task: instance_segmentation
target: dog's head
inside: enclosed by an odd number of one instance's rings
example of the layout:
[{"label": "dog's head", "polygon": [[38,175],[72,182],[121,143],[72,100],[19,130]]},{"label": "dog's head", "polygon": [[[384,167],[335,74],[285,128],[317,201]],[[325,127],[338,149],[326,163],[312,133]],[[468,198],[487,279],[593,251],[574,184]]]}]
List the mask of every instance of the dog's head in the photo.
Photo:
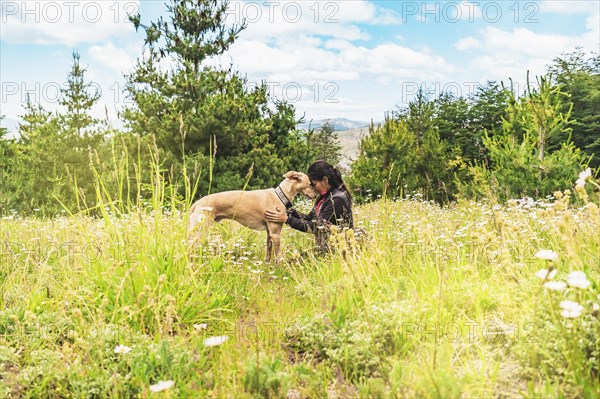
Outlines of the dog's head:
[{"label": "dog's head", "polygon": [[293,171],[288,171],[283,177],[291,183],[291,189],[294,194],[300,193],[309,198],[312,199],[315,197],[315,192],[314,188],[311,184],[309,177],[305,173]]}]

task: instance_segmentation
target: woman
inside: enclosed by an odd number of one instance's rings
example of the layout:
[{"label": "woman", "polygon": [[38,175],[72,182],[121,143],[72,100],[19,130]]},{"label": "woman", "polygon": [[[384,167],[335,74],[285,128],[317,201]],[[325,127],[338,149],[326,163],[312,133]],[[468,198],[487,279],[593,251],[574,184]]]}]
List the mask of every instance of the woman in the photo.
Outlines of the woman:
[{"label": "woman", "polygon": [[309,214],[302,214],[291,208],[286,212],[278,208],[274,210],[267,210],[264,217],[270,221],[284,223],[296,230],[304,232],[311,232],[315,234],[317,247],[322,251],[328,248],[327,242],[331,224],[353,229],[351,196],[342,179],[340,172],[326,161],[315,161],[308,169],[307,174],[311,182],[312,187],[320,194],[317,198],[315,206]]}]

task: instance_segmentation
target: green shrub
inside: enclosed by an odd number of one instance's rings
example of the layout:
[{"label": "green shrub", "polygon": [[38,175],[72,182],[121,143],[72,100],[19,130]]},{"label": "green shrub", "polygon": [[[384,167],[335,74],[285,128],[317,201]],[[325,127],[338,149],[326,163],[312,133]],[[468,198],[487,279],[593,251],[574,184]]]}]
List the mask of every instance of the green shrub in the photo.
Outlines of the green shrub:
[{"label": "green shrub", "polygon": [[263,398],[274,398],[285,397],[290,384],[291,379],[290,375],[283,370],[284,366],[279,356],[270,358],[261,353],[258,357],[255,355],[246,363],[244,379],[244,389],[248,392]]},{"label": "green shrub", "polygon": [[332,322],[328,315],[322,315],[312,318],[303,318],[284,331],[285,347],[296,355],[310,360],[323,361],[339,366],[346,377],[356,381],[361,377],[380,376],[386,372],[382,367],[385,355],[405,348],[401,333],[400,308],[397,303],[372,305],[367,312],[363,312],[354,318],[349,318],[339,325]]}]

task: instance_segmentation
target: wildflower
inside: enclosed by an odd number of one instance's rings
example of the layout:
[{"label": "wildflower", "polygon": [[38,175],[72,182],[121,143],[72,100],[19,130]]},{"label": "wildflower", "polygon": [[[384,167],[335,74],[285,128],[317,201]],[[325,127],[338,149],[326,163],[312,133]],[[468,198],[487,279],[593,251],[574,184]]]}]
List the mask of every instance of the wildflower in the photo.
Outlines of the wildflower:
[{"label": "wildflower", "polygon": [[207,324],[205,323],[201,323],[199,324],[193,324],[194,329],[200,331],[198,330],[203,330],[207,329]]},{"label": "wildflower", "polygon": [[596,303],[594,303],[592,307],[592,310],[596,312],[596,311],[600,311],[600,304]]},{"label": "wildflower", "polygon": [[549,281],[544,284],[544,287],[550,289],[550,290],[561,291],[565,289],[567,285],[564,282],[560,281]]},{"label": "wildflower", "polygon": [[535,275],[541,279],[544,280],[549,280],[553,279],[556,275],[558,270],[554,269],[549,270],[545,269],[540,269]]},{"label": "wildflower", "polygon": [[218,346],[224,343],[228,338],[227,336],[216,336],[214,337],[210,337],[204,340],[203,344],[208,347]]},{"label": "wildflower", "polygon": [[583,310],[583,306],[582,306],[576,302],[565,300],[560,303],[560,307],[563,309],[561,313],[562,316],[566,318],[576,318],[580,316]]},{"label": "wildflower", "polygon": [[131,348],[127,346],[123,345],[116,345],[114,349],[114,353],[119,354],[126,354],[130,352],[131,350]]},{"label": "wildflower", "polygon": [[168,381],[158,381],[158,383],[150,386],[150,391],[155,393],[164,391],[165,390],[172,388],[174,384],[174,381],[170,380],[166,380]]},{"label": "wildflower", "polygon": [[571,286],[579,288],[584,289],[588,288],[591,283],[588,281],[586,276],[584,272],[578,271],[576,271],[571,273],[566,277],[567,283]]},{"label": "wildflower", "polygon": [[585,183],[587,179],[591,177],[591,168],[588,167],[587,169],[581,172],[580,173],[575,185],[576,187],[581,188],[585,186]]},{"label": "wildflower", "polygon": [[547,260],[552,261],[554,261],[558,259],[558,254],[551,250],[543,249],[538,251],[535,255],[538,258]]}]

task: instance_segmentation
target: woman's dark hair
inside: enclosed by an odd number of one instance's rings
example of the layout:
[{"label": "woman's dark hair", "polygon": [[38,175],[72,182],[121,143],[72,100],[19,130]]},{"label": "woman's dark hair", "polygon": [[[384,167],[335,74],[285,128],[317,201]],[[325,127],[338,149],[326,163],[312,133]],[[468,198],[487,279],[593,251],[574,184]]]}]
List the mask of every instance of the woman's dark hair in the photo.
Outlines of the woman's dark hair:
[{"label": "woman's dark hair", "polygon": [[344,182],[343,182],[341,174],[338,169],[337,169],[327,162],[322,160],[318,160],[309,166],[307,173],[308,177],[312,180],[316,180],[321,181],[326,176],[331,187],[338,188],[346,192],[350,200],[352,199],[350,192]]}]

